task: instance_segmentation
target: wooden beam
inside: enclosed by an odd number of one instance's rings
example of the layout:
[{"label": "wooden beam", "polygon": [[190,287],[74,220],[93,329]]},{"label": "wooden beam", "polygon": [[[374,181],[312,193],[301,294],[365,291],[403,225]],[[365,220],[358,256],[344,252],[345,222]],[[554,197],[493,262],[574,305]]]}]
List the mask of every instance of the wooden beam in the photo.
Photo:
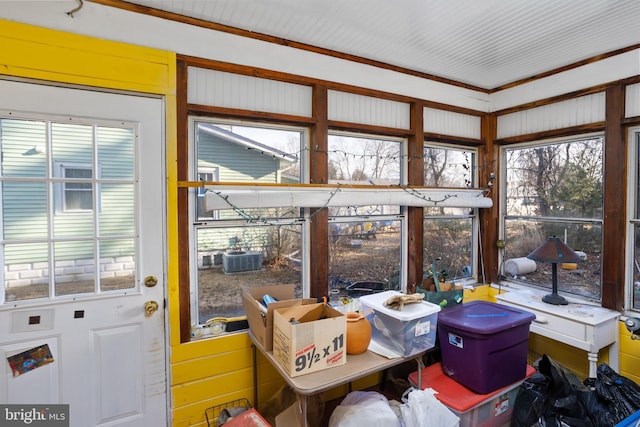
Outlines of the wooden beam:
[{"label": "wooden beam", "polygon": [[[178,256],[179,280],[180,338],[180,342],[188,342],[191,338],[191,317],[190,308],[191,280],[190,276],[189,243],[190,228],[188,199],[189,195],[189,189],[184,187],[177,190],[178,225]],[[177,87],[176,91],[177,117],[177,155],[178,159],[177,170],[178,180],[185,180],[189,179],[188,143],[187,91],[188,67],[184,62],[178,60],[177,67]]]},{"label": "wooden beam", "polygon": [[[407,214],[408,245],[407,274],[407,293],[414,293],[416,289],[416,285],[422,285],[423,267],[424,224],[423,221],[423,208],[419,207],[407,207]],[[410,126],[413,131],[413,135],[408,138],[407,154],[409,159],[408,164],[408,185],[424,186],[424,130],[423,115],[424,105],[421,101],[410,104]]]},{"label": "wooden beam", "polygon": [[478,262],[479,282],[483,280],[485,285],[497,280],[499,274],[498,269],[499,260],[497,242],[499,238],[499,196],[501,189],[499,184],[500,180],[499,147],[495,142],[497,131],[497,115],[489,114],[481,119],[481,139],[486,143],[478,149],[478,174],[479,184],[484,185],[490,183],[492,187],[490,193],[485,195],[493,200],[493,207],[489,209],[481,209],[479,213],[480,231],[481,240],[479,244],[480,256]]},{"label": "wooden beam", "polygon": [[623,85],[619,84],[609,88],[606,93],[604,163],[603,216],[602,269],[601,273],[602,281],[601,298],[602,306],[618,311],[622,310],[624,301],[625,277],[626,220],[627,184],[627,140],[623,126],[625,98],[625,89]]},{"label": "wooden beam", "polygon": [[[318,85],[313,88],[312,113],[315,123],[311,130],[310,169],[310,184],[328,184],[328,88],[323,85]],[[311,209],[311,234],[310,261],[311,279],[310,288],[311,297],[317,297],[328,296],[329,292],[328,285],[329,254],[328,239],[328,208]]]}]

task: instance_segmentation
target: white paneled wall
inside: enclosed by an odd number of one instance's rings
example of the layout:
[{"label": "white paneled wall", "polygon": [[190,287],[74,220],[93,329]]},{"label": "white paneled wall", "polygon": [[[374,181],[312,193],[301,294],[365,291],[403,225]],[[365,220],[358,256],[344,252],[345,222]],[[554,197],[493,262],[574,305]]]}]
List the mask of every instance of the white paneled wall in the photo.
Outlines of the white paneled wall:
[{"label": "white paneled wall", "polygon": [[424,108],[423,114],[424,128],[425,132],[469,138],[480,139],[481,135],[481,121],[480,117],[471,115],[430,108]]},{"label": "white paneled wall", "polygon": [[640,116],[640,84],[636,84],[632,85],[628,85],[626,88],[625,107],[625,117],[633,117]]},{"label": "white paneled wall", "polygon": [[498,117],[497,132],[497,138],[503,138],[563,128],[604,121],[605,117],[605,92],[601,92],[573,99],[504,115]]},{"label": "white paneled wall", "polygon": [[194,104],[282,114],[311,117],[312,95],[312,88],[308,86],[224,72],[193,67],[188,67],[188,102]]},{"label": "white paneled wall", "polygon": [[381,126],[402,129],[410,129],[410,109],[409,104],[372,97],[330,90],[328,93],[328,116],[329,120],[349,122],[377,126]]}]

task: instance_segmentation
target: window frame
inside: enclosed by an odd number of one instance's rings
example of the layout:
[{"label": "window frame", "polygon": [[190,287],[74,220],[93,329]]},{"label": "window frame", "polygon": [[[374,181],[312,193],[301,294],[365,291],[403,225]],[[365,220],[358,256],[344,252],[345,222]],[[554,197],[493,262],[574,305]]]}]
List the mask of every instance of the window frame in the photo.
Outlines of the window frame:
[{"label": "window frame", "polygon": [[[603,183],[602,192],[602,201],[604,207],[605,195],[604,190],[605,170],[604,161],[606,141],[606,135],[604,131],[576,134],[554,138],[538,139],[530,141],[505,145],[500,147],[500,196],[499,200],[500,208],[499,237],[502,242],[506,242],[506,220],[511,219],[530,219],[544,223],[562,223],[573,224],[586,223],[597,224],[601,229],[601,249],[604,242],[604,208],[601,218],[548,217],[525,215],[513,215],[507,214],[507,200],[508,196],[507,185],[508,176],[506,154],[507,150],[522,149],[582,141],[592,138],[603,138],[602,157],[602,179]],[[547,286],[506,277],[503,273],[506,260],[503,247],[498,252],[498,283],[503,281],[516,288],[525,288],[530,287],[547,290],[551,288],[551,278]],[[568,293],[559,288],[558,292],[574,298],[601,304],[604,292],[602,281],[602,268],[600,268],[600,294],[599,299],[576,293]]]},{"label": "window frame", "polygon": [[[187,139],[188,151],[188,160],[187,165],[189,179],[194,182],[199,182],[199,175],[202,170],[209,169],[216,169],[216,183],[225,184],[220,179],[219,168],[197,167],[197,152],[198,140],[196,126],[201,122],[215,124],[301,132],[301,143],[299,160],[301,165],[300,184],[308,183],[308,167],[309,159],[308,152],[310,133],[308,127],[279,123],[265,123],[257,120],[243,119],[228,119],[215,116],[200,116],[192,114],[187,117],[188,127]],[[197,198],[207,190],[201,191],[207,186],[203,185],[192,189],[189,193],[188,213],[189,229],[189,252],[188,256],[190,277],[190,317],[189,321],[192,328],[204,325],[208,319],[200,319],[199,294],[199,283],[198,278],[199,268],[198,245],[198,231],[202,229],[217,229],[233,227],[251,227],[251,223],[242,218],[223,218],[219,215],[219,211],[214,211],[214,218],[198,219],[197,204]],[[301,274],[302,298],[310,296],[310,263],[308,246],[310,230],[309,225],[309,209],[302,209],[297,217],[282,222],[281,224],[302,222],[302,232],[303,236],[301,240],[302,264]],[[287,187],[290,184],[272,184]],[[225,336],[229,334],[224,333],[217,336]],[[264,226],[262,223],[255,226]]]},{"label": "window frame", "polygon": [[[330,208],[328,214],[328,227],[327,232],[329,233],[332,224],[341,223],[357,223],[374,219],[377,221],[399,221],[400,225],[400,246],[399,261],[400,267],[399,282],[401,291],[406,293],[408,270],[406,267],[408,258],[408,240],[407,207],[400,205],[378,205],[381,206],[398,206],[398,212],[394,213],[379,214],[349,215],[332,215]],[[329,155],[331,151],[330,147],[331,143],[330,141],[331,137],[342,138],[349,138],[376,141],[386,141],[398,144],[398,154],[399,158],[398,167],[398,180],[397,185],[406,185],[408,174],[408,161],[407,157],[408,147],[408,139],[404,137],[387,136],[370,132],[357,132],[340,130],[329,128],[327,134],[328,141],[327,152],[327,167],[330,162]],[[328,183],[333,180],[337,182],[346,181],[345,179],[337,179],[327,178]],[[331,252],[328,258],[328,264],[327,269],[330,270],[331,258]],[[375,186],[372,180],[361,184]],[[331,245],[329,245],[329,253],[331,250]]]},{"label": "window frame", "polygon": [[640,126],[628,128],[627,139],[628,137],[628,168],[627,193],[629,196],[627,199],[627,232],[625,284],[624,306],[625,312],[628,315],[637,317],[640,312],[640,306],[634,307],[635,276],[635,272],[637,268],[635,248],[640,242],[636,242],[636,228],[640,227],[640,182],[640,146]]},{"label": "window frame", "polygon": [[[56,162],[54,165],[54,177],[58,181],[57,185],[60,191],[56,193],[55,205],[57,214],[74,214],[93,213],[96,202],[96,198],[94,195],[94,183],[99,177],[94,176],[93,169],[93,165],[89,163],[67,162]],[[69,209],[67,206],[67,191],[89,192],[91,197],[92,209]],[[91,178],[82,179],[78,178],[67,178],[64,173],[68,170],[82,170],[91,172]],[[71,183],[86,183],[87,180],[92,187],[88,189],[76,190],[67,189],[67,185]],[[97,197],[98,209],[100,213],[99,203],[100,197]]]},{"label": "window frame", "polygon": [[[471,219],[471,249],[470,253],[471,275],[464,277],[453,277],[453,283],[463,285],[470,285],[478,282],[479,270],[482,260],[479,260],[480,227],[479,208],[473,208],[470,214],[456,214],[428,215],[424,210],[422,217],[423,223],[431,220],[437,220],[456,219],[460,220]],[[469,152],[472,156],[470,163],[469,179],[467,183],[466,188],[475,188],[478,181],[478,161],[479,155],[478,148],[436,142],[426,139],[423,143],[423,153],[426,148],[431,148],[447,150],[453,150],[459,152]],[[425,257],[423,260],[423,269],[430,261]],[[425,251],[425,243],[423,238],[423,254]],[[482,280],[483,284],[487,280]],[[461,186],[460,188],[465,188],[465,186]]]}]

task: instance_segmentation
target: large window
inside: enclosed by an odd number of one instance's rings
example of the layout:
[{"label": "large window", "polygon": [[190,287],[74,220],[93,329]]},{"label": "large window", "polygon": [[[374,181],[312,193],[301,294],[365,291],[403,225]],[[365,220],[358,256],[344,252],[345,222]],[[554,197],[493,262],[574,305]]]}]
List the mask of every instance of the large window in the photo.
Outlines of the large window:
[{"label": "large window", "polygon": [[[476,226],[476,208],[450,208],[433,206],[424,208],[423,265],[423,280],[433,276],[434,270],[442,279],[452,281],[470,277],[474,275],[474,240]],[[424,146],[424,178],[425,186],[436,187],[456,187],[461,188],[474,187],[475,179],[475,162],[476,156],[475,151],[430,144]]]},{"label": "large window", "polygon": [[558,266],[558,290],[598,300],[601,296],[601,265],[603,186],[603,150],[604,138],[599,135],[571,139],[548,141],[525,145],[510,146],[503,149],[503,161],[505,184],[503,194],[504,214],[503,221],[505,246],[502,258],[501,273],[506,278],[524,283],[550,288],[552,264],[528,260],[526,256],[550,236],[558,237],[582,257],[584,262]]},{"label": "large window", "polygon": [[[403,231],[404,221],[399,205],[361,205],[354,202],[352,206],[329,207],[329,291],[334,298],[355,297],[377,291],[390,289],[399,290],[402,286],[402,266]],[[329,183],[350,186],[391,186],[401,184],[402,173],[404,169],[402,152],[403,140],[363,135],[330,133],[328,144]]]},{"label": "large window", "polygon": [[203,324],[214,318],[232,318],[244,315],[241,292],[251,287],[290,283],[295,285],[295,296],[301,298],[305,265],[303,245],[306,229],[302,208],[257,208],[233,206],[233,202],[224,203],[224,209],[210,209],[207,205],[207,197],[224,198],[220,190],[225,184],[235,183],[257,186],[280,184],[298,184],[302,182],[304,152],[306,133],[303,129],[218,121],[190,120],[193,144],[192,179],[202,183],[192,191],[192,283],[196,283],[192,298],[192,324]]},{"label": "large window", "polygon": [[630,268],[631,285],[627,287],[628,291],[627,306],[635,310],[640,310],[640,156],[640,128],[636,128],[631,131],[629,144],[630,148],[630,154],[629,158],[631,159],[630,170],[633,174],[629,183],[631,190],[629,194],[632,200],[630,216],[631,222],[630,226],[632,231],[631,239],[632,245],[632,257]]}]

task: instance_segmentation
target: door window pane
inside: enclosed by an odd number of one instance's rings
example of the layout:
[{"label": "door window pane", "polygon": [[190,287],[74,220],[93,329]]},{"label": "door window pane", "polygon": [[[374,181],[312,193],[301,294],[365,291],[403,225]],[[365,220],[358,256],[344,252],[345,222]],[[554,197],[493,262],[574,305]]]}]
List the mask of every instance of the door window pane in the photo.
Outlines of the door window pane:
[{"label": "door window pane", "polygon": [[[73,124],[37,120],[0,118],[0,147],[3,153],[0,183],[2,206],[2,260],[4,264],[4,292],[0,301],[6,302],[74,295],[89,295],[111,289],[129,289],[135,287],[136,206],[135,139],[134,125],[118,123],[121,127],[106,127],[96,124]],[[107,178],[102,175],[103,165]]]}]

